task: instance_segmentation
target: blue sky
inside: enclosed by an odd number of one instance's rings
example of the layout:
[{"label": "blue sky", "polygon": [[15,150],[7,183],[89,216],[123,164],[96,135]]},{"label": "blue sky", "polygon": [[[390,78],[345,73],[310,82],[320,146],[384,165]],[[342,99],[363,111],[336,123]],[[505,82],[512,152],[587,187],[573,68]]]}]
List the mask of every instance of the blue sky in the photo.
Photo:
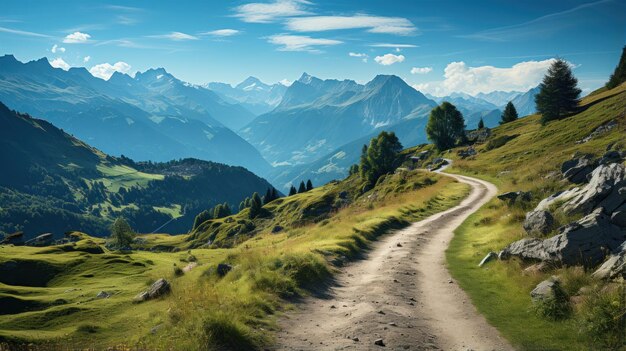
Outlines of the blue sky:
[{"label": "blue sky", "polygon": [[154,67],[163,67],[180,79],[198,84],[214,81],[236,83],[251,75],[268,82],[297,79],[304,71],[322,78],[353,79],[364,83],[378,74],[396,74],[418,89],[439,95],[460,91],[472,94],[494,90],[524,90],[537,84],[553,57],[561,56],[571,63],[583,89],[587,91],[602,86],[618,62],[622,46],[626,44],[626,4],[620,0],[580,1],[497,1],[388,1],[361,0],[356,1],[275,0],[225,1],[47,1],[9,0],[0,2],[0,54],[13,54],[23,62],[47,56],[57,67],[83,66],[104,79],[115,70],[132,73]]}]

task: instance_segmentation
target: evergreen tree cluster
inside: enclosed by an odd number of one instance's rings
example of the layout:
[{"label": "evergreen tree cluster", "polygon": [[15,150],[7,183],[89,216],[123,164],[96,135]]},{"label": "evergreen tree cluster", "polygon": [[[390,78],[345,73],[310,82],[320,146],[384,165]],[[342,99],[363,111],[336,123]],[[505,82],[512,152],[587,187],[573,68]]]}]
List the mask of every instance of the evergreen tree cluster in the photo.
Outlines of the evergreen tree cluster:
[{"label": "evergreen tree cluster", "polygon": [[505,107],[503,114],[502,114],[500,123],[501,125],[510,122],[514,121],[518,119],[518,114],[514,105],[510,100]]},{"label": "evergreen tree cluster", "polygon": [[262,200],[263,200],[263,204],[267,204],[274,200],[279,198],[279,196],[277,190],[273,187],[269,187],[271,188],[268,188],[265,195]]},{"label": "evergreen tree cluster", "polygon": [[482,117],[481,117],[478,123],[477,128],[480,129],[484,129],[485,127],[484,121]]},{"label": "evergreen tree cluster", "polygon": [[194,230],[204,222],[208,220],[215,219],[223,218],[231,215],[232,213],[231,208],[229,204],[225,202],[226,203],[216,205],[212,208],[201,212],[195,217],[193,227]]},{"label": "evergreen tree cluster", "polygon": [[465,137],[465,122],[462,114],[454,105],[448,102],[443,102],[442,104],[436,107],[431,111],[426,128],[426,132],[429,140],[431,140],[439,150],[446,150],[454,147],[460,142],[464,141]]},{"label": "evergreen tree cluster", "polygon": [[394,171],[397,165],[398,158],[398,154],[402,149],[402,145],[394,132],[389,132],[383,131],[376,137],[371,140],[369,146],[363,145],[359,169],[361,178],[367,182],[370,186],[375,184],[378,179],[383,175]]},{"label": "evergreen tree cluster", "polygon": [[296,187],[292,185],[290,188],[289,195],[290,196],[297,194],[306,192],[311,190],[314,188],[311,180],[310,179],[306,181],[306,185],[304,181],[301,181],[298,188],[296,190]]},{"label": "evergreen tree cluster", "polygon": [[619,63],[614,72],[611,76],[609,80],[606,84],[606,89],[612,89],[618,86],[626,81],[626,46],[624,46]]},{"label": "evergreen tree cluster", "polygon": [[127,221],[123,218],[119,216],[110,227],[111,236],[110,237],[112,246],[116,248],[125,248],[130,247],[133,241],[135,234],[130,226]]},{"label": "evergreen tree cluster", "polygon": [[557,59],[551,65],[540,86],[540,91],[535,97],[537,111],[541,114],[541,123],[545,124],[550,121],[559,119],[570,113],[575,112],[578,108],[579,98],[581,91],[577,86],[577,80],[574,76],[568,63],[562,59]]}]

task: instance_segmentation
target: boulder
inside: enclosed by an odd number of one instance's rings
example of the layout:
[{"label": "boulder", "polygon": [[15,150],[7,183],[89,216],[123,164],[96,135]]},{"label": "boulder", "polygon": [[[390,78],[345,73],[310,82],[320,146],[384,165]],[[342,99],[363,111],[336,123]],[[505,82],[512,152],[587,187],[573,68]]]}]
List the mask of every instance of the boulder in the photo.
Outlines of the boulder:
[{"label": "boulder", "polygon": [[540,201],[534,210],[535,211],[545,211],[549,210],[551,206],[557,203],[561,203],[566,201],[578,194],[580,188],[577,187],[572,189],[558,192]]},{"label": "boulder", "polygon": [[14,233],[6,235],[2,241],[0,241],[0,245],[10,245],[8,244],[17,245],[23,245],[24,243],[23,239],[25,234],[21,231],[19,231]]},{"label": "boulder", "polygon": [[111,293],[104,291],[100,291],[96,296],[96,298],[101,299],[109,298],[111,295]]},{"label": "boulder", "polygon": [[25,242],[25,245],[30,246],[47,246],[52,245],[54,240],[53,235],[52,233],[45,233]]},{"label": "boulder", "polygon": [[561,171],[564,178],[571,182],[576,184],[583,183],[587,181],[587,176],[594,170],[595,166],[595,162],[588,157],[581,157],[564,162],[561,167]]},{"label": "boulder", "polygon": [[613,150],[609,150],[603,155],[599,161],[599,164],[605,164],[618,163],[623,161],[623,157],[621,153],[619,151]]},{"label": "boulder", "polygon": [[532,290],[530,294],[533,301],[538,301],[548,299],[555,297],[555,293],[559,286],[559,282],[555,276],[541,282]]},{"label": "boulder", "polygon": [[544,240],[532,238],[526,238],[513,243],[505,248],[502,257],[514,256],[529,260],[548,261],[556,264],[592,266],[601,263],[607,253],[617,249],[625,241],[625,235],[619,228],[611,223],[609,217],[602,212],[600,208],[576,222],[560,228],[560,234]]},{"label": "boulder", "polygon": [[607,213],[611,213],[626,201],[626,170],[623,164],[614,163],[607,165],[600,165],[591,173],[591,177],[588,184],[576,191],[573,195],[564,205],[564,210],[569,213],[582,212],[582,213],[589,212],[598,207],[603,207]]},{"label": "boulder", "polygon": [[550,212],[543,210],[533,211],[527,213],[525,220],[523,224],[523,227],[528,234],[546,234],[554,229],[554,218]]},{"label": "boulder", "polygon": [[601,279],[612,279],[617,278],[621,276],[626,278],[626,243],[623,243],[592,275],[594,278]]},{"label": "boulder", "polygon": [[531,192],[517,191],[515,192],[508,192],[498,195],[497,198],[503,201],[505,201],[511,204],[515,203],[515,202],[520,200],[523,201],[530,201],[532,197]]},{"label": "boulder", "polygon": [[166,279],[161,278],[152,284],[148,290],[142,292],[135,297],[135,302],[140,302],[152,299],[163,296],[171,292],[171,288],[170,284]]},{"label": "boulder", "polygon": [[623,228],[626,228],[626,203],[624,204],[623,204],[612,213],[611,218],[611,222],[616,225]]}]

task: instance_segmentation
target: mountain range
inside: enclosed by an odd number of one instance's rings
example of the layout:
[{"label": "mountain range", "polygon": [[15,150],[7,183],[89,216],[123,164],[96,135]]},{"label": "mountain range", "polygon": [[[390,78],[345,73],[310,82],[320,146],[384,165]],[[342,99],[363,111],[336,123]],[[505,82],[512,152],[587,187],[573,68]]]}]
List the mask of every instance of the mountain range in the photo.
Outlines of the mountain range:
[{"label": "mountain range", "polygon": [[162,69],[152,69],[132,77],[118,73],[114,74],[109,81],[94,77],[84,68],[72,68],[67,71],[51,66],[46,58],[26,63],[19,62],[11,55],[0,56],[0,100],[13,109],[41,117],[111,155],[124,155],[140,160],[164,161],[187,157],[194,157],[234,165],[242,165],[259,174],[267,172],[270,167],[257,150],[224,124],[236,125],[252,119],[254,115],[239,105],[226,102],[212,91],[180,81]]},{"label": "mountain range", "polygon": [[[269,112],[275,108],[281,101],[287,89],[287,86],[277,83],[270,85],[263,83],[258,78],[250,76],[246,79],[234,87],[227,83],[213,82],[204,85],[204,87],[215,92],[228,102],[240,104],[254,114],[259,115]],[[250,120],[245,123],[238,124],[231,127],[236,131],[252,120]]]}]

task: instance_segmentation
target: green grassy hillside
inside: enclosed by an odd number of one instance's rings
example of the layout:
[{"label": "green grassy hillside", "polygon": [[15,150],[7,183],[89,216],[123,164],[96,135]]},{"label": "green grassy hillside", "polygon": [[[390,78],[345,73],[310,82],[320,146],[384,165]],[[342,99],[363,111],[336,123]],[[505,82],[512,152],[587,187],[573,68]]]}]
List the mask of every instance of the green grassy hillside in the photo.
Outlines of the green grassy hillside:
[{"label": "green grassy hillside", "polygon": [[[190,235],[142,235],[144,249],[161,248],[172,252],[133,251],[128,253],[110,252],[103,248],[104,240],[77,233],[77,243],[43,248],[0,246],[0,299],[3,309],[0,319],[0,340],[13,345],[31,343],[45,347],[99,347],[118,346],[184,350],[241,349],[259,348],[271,343],[276,317],[293,299],[308,293],[322,291],[336,267],[356,258],[381,234],[455,205],[468,193],[468,187],[449,178],[419,171],[401,171],[383,177],[371,191],[361,193],[362,185],[357,176],[300,194],[276,200],[263,207],[262,215],[252,220],[247,217],[248,210],[223,219],[207,221]],[[164,298],[133,304],[133,297],[158,278],[165,278],[172,283],[172,293]],[[219,263],[231,264],[232,270],[221,278],[216,269]],[[95,298],[101,290],[111,294],[110,298]],[[182,276],[175,268],[187,270]]]},{"label": "green grassy hillside", "polygon": [[219,203],[227,202],[235,207],[243,198],[255,192],[264,193],[270,184],[242,167],[233,167],[211,162],[187,159],[163,163],[135,162],[125,157],[118,158],[109,156],[64,132],[48,122],[12,111],[0,103],[0,162],[3,170],[0,174],[0,235],[23,231],[27,238],[46,232],[52,232],[59,237],[66,231],[79,230],[98,236],[104,235],[112,219],[119,216],[125,216],[138,232],[151,232],[172,219],[177,218],[161,230],[170,233],[183,233],[190,229],[196,214]]},{"label": "green grassy hillside", "polygon": [[[529,293],[541,281],[553,275],[561,275],[566,292],[575,296],[581,286],[596,284],[581,268],[566,268],[552,269],[545,272],[522,273],[529,264],[516,260],[495,262],[483,268],[478,268],[478,262],[490,251],[497,252],[510,243],[526,236],[521,224],[527,211],[531,210],[542,199],[557,191],[572,187],[571,183],[562,181],[559,167],[575,153],[602,156],[609,145],[618,150],[626,148],[626,84],[611,90],[602,90],[583,99],[581,103],[581,112],[573,116],[541,126],[537,114],[501,126],[492,130],[493,134],[485,143],[476,147],[478,155],[461,160],[454,150],[444,156],[454,159],[453,167],[448,171],[485,179],[497,185],[501,193],[509,191],[532,191],[532,201],[525,205],[508,206],[498,199],[494,199],[467,220],[457,232],[447,254],[450,269],[453,275],[470,295],[477,308],[515,345],[523,350],[578,350],[589,349],[589,341],[579,331],[580,324],[575,317],[562,321],[550,321],[540,318],[534,313]],[[607,133],[598,135],[584,143],[578,142],[591,134],[595,129],[611,121],[617,121],[617,126]],[[558,225],[566,224],[571,218],[557,218]]]}]

